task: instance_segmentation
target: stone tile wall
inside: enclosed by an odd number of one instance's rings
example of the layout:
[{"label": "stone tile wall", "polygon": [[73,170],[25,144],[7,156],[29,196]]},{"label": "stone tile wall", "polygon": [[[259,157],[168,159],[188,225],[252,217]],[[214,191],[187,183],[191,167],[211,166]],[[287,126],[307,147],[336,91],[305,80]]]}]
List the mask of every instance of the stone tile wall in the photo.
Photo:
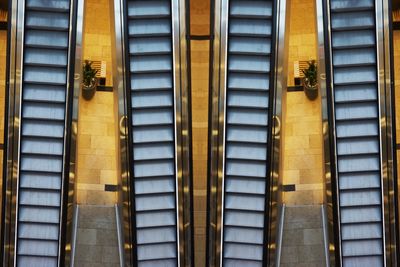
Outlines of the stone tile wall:
[{"label": "stone tile wall", "polygon": [[208,62],[209,52],[209,41],[191,41],[191,51],[192,89],[192,113],[193,161],[194,211],[194,216],[195,252],[196,266],[205,266],[205,250],[206,228],[207,191],[207,176],[208,130],[208,80],[209,66]]},{"label": "stone tile wall", "polygon": [[[395,100],[396,108],[395,112],[396,120],[396,143],[400,145],[400,31],[396,30],[397,31],[393,31],[393,41],[394,59],[394,63],[395,95]],[[400,150],[397,150],[397,165],[400,166]],[[398,167],[397,169],[398,173],[398,177],[400,177],[400,168]]]},{"label": "stone tile wall", "polygon": [[289,50],[288,61],[289,59],[288,70],[288,85],[294,85],[294,61],[300,61],[316,59],[317,46],[316,39],[316,9],[314,0],[291,0],[290,15],[290,27]]},{"label": "stone tile wall", "polygon": [[112,85],[112,60],[110,26],[110,0],[87,0],[85,3],[84,24],[83,53],[83,59],[87,59],[95,61],[106,61],[106,85]]},{"label": "stone tile wall", "polygon": [[[6,56],[7,36],[7,32],[5,31],[0,31],[0,143],[4,143],[4,126],[5,104],[5,86],[6,66]],[[4,179],[3,178],[3,150],[0,150],[0,180]],[[2,183],[0,183],[0,196],[1,198],[2,187]],[[1,202],[0,204],[0,211],[1,209]]]},{"label": "stone tile wall", "polygon": [[[210,42],[207,40],[191,40],[191,55],[192,109],[193,155],[193,174],[194,210],[195,266],[205,266],[206,232],[207,187],[207,165],[208,133],[208,108],[209,86],[209,56]],[[190,0],[190,26],[192,35],[208,35],[210,31],[210,0]]]},{"label": "stone tile wall", "polygon": [[[323,200],[323,146],[322,133],[321,102],[320,95],[317,100],[312,101],[308,100],[304,92],[285,92],[283,106],[284,113],[283,122],[284,132],[282,149],[283,163],[283,184],[296,184],[296,191],[284,193],[284,202],[288,204],[306,205],[307,204],[320,204]],[[299,60],[317,59],[316,50],[315,3],[311,0],[292,0],[290,18],[289,47],[288,70],[288,85],[293,85],[293,62]]]},{"label": "stone tile wall", "polygon": [[104,192],[105,184],[117,184],[117,165],[115,126],[117,127],[114,117],[114,106],[113,93],[98,91],[92,100],[86,101],[81,96],[79,106],[77,164],[77,198],[78,204],[83,204],[102,205],[106,204],[111,205],[116,202],[116,192]]},{"label": "stone tile wall", "polygon": [[[117,200],[115,192],[105,192],[105,184],[117,185],[117,169],[116,140],[115,130],[117,126],[114,118],[114,94],[110,92],[97,91],[93,99],[89,101],[84,100],[80,95],[79,105],[77,167],[77,200],[78,204],[102,205],[106,204],[110,205],[114,204]],[[84,59],[97,60],[103,60],[107,61],[107,84],[112,86],[112,67],[111,44],[109,0],[87,0],[85,6],[84,45],[83,49]]]}]

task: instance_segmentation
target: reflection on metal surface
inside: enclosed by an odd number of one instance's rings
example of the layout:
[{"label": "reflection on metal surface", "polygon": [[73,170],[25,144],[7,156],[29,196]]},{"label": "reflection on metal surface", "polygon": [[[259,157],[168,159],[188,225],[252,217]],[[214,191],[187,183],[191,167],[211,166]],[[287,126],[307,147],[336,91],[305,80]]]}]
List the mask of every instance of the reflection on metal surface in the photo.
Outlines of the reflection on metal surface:
[{"label": "reflection on metal surface", "polygon": [[274,125],[273,134],[275,136],[279,136],[281,131],[281,122],[280,117],[279,117],[275,115],[273,117],[273,122],[274,120],[273,125]]},{"label": "reflection on metal surface", "polygon": [[23,30],[21,26],[23,22],[22,1],[11,1],[9,16],[11,26],[11,30],[8,34],[9,61],[7,73],[8,77],[7,85],[8,95],[8,122],[6,136],[8,144],[4,157],[7,163],[3,168],[4,170],[3,179],[4,193],[3,197],[4,221],[2,246],[3,266],[14,266],[14,252],[15,242],[14,237],[15,231],[16,205],[15,190],[17,183],[18,157],[18,145],[19,136],[20,100],[19,96],[21,91],[21,60],[22,38]]},{"label": "reflection on metal surface", "polygon": [[[269,266],[274,266],[280,259],[280,252],[275,250],[282,244],[277,244],[278,240],[275,239],[279,232],[283,231],[283,221],[284,211],[282,197],[283,194],[282,189],[283,179],[282,181],[283,167],[283,153],[281,153],[282,141],[284,134],[284,127],[281,123],[284,117],[282,104],[286,102],[286,94],[283,93],[287,85],[287,78],[289,41],[291,0],[280,0],[276,2],[277,8],[277,27],[276,31],[275,64],[275,86],[274,115],[278,124],[274,122],[272,132],[275,134],[272,136],[271,167],[270,175],[271,179],[270,189],[271,193],[270,202],[270,237],[268,242],[269,247]],[[282,217],[282,221],[278,220]]]},{"label": "reflection on metal surface", "polygon": [[81,88],[81,74],[83,43],[84,16],[85,0],[77,0],[74,4],[76,15],[76,21],[71,21],[71,25],[75,25],[75,31],[76,29],[74,44],[70,46],[75,48],[74,54],[76,58],[73,59],[74,69],[70,70],[73,71],[73,84],[70,85],[71,90],[68,90],[68,100],[72,102],[71,111],[70,109],[71,115],[70,124],[66,126],[69,132],[70,130],[69,157],[69,171],[67,207],[67,217],[65,250],[67,251],[64,264],[66,266],[74,266],[74,256],[76,252],[71,250],[75,248],[74,245],[76,241],[76,234],[78,215],[78,208],[76,205],[76,160],[77,146],[78,126],[79,96]]},{"label": "reflection on metal surface", "polygon": [[330,128],[334,129],[334,122],[329,123],[329,114],[332,114],[333,110],[331,105],[328,105],[329,100],[328,88],[333,88],[331,85],[327,86],[326,64],[327,64],[325,56],[325,42],[330,42],[328,33],[325,31],[323,6],[324,0],[316,0],[316,11],[318,39],[318,64],[320,76],[319,83],[319,88],[321,93],[322,121],[322,129],[324,148],[324,163],[325,179],[324,184],[325,192],[323,205],[324,205],[327,220],[325,222],[324,228],[328,232],[328,237],[326,241],[328,243],[329,259],[329,264],[332,266],[336,266],[336,253],[339,253],[340,249],[336,250],[335,247],[335,240],[338,240],[338,231],[334,228],[337,224],[338,215],[336,200],[336,192],[333,196],[332,191],[337,188],[336,179],[337,175],[335,171],[333,177],[331,171],[335,169],[335,157],[333,153],[335,153],[335,148],[334,139],[330,137]]},{"label": "reflection on metal surface", "polygon": [[127,116],[122,116],[119,120],[119,134],[122,136],[126,136],[127,134]]},{"label": "reflection on metal surface", "polygon": [[176,118],[176,122],[180,122],[180,131],[177,133],[181,135],[180,140],[181,152],[180,156],[182,161],[181,172],[181,180],[178,180],[178,203],[180,220],[179,224],[180,238],[180,248],[181,266],[194,266],[194,229],[192,200],[193,196],[192,190],[193,190],[192,158],[191,143],[192,142],[191,121],[190,76],[189,72],[190,68],[189,56],[190,54],[189,46],[190,44],[186,37],[189,30],[189,6],[187,6],[188,1],[184,0],[179,0],[175,5],[179,6],[179,12],[176,17],[179,18],[179,44],[180,49],[176,55],[176,60],[180,59],[179,63],[180,77],[176,82],[180,82],[180,99],[175,99],[180,102],[180,118]]},{"label": "reflection on metal surface", "polygon": [[321,205],[321,212],[323,236],[323,240],[325,257],[325,263],[326,267],[330,267],[330,262],[329,243],[329,239],[328,228],[327,219],[326,204],[322,204],[324,205]]},{"label": "reflection on metal surface", "polygon": [[121,256],[123,260],[122,264],[127,267],[135,265],[132,256],[133,249],[132,244],[134,240],[132,234],[133,231],[131,222],[132,214],[132,205],[130,197],[131,193],[130,179],[129,158],[128,132],[126,120],[127,120],[127,106],[125,66],[125,51],[124,32],[126,26],[124,22],[124,0],[116,0],[110,3],[111,31],[115,35],[111,35],[112,45],[114,100],[114,104],[116,120],[120,122],[117,134],[118,138],[117,153],[117,165],[118,189],[118,203],[117,207],[120,218],[122,237],[118,246],[124,248]]},{"label": "reflection on metal surface", "polygon": [[277,242],[276,255],[276,266],[280,266],[281,258],[282,245],[283,237],[283,228],[285,213],[285,204],[282,204],[282,209],[281,207],[280,211],[279,228],[278,237],[276,241]]},{"label": "reflection on metal surface", "polygon": [[395,195],[395,188],[397,176],[396,170],[394,163],[396,159],[395,148],[395,124],[393,124],[394,118],[394,103],[393,92],[394,88],[393,83],[394,79],[393,74],[393,64],[391,56],[393,51],[391,49],[392,43],[390,28],[391,30],[391,16],[392,14],[390,1],[380,0],[376,3],[377,14],[376,17],[378,39],[378,70],[380,85],[380,106],[381,136],[382,156],[381,160],[383,180],[382,181],[383,191],[382,189],[384,209],[383,217],[385,224],[385,244],[386,266],[398,266],[398,261],[396,247],[398,243],[396,231],[397,231],[396,220],[396,203],[398,200]]},{"label": "reflection on metal surface", "polygon": [[214,159],[218,159],[219,139],[219,81],[220,63],[219,59],[220,55],[221,17],[221,1],[211,1],[214,5],[214,11],[212,7],[211,9],[213,20],[211,23],[214,27],[212,30],[214,35],[210,47],[211,56],[210,68],[212,71],[210,74],[210,83],[209,94],[210,98],[209,105],[209,111],[211,114],[209,121],[209,134],[208,139],[210,143],[208,154],[208,199],[209,197],[207,210],[208,214],[207,219],[207,237],[206,266],[219,266],[219,250],[220,240],[218,237],[218,230],[220,227],[219,213],[221,209],[218,205],[218,192],[219,188],[218,171],[218,160],[212,160]]}]

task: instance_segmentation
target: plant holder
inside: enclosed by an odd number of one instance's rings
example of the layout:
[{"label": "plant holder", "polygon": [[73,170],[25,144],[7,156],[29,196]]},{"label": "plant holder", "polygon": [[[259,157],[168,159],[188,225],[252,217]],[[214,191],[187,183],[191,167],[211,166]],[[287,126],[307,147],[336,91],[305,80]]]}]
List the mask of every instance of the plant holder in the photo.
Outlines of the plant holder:
[{"label": "plant holder", "polygon": [[318,69],[314,59],[308,62],[308,68],[302,71],[304,75],[303,84],[304,91],[306,95],[309,100],[315,100],[318,96]]},{"label": "plant holder", "polygon": [[304,89],[304,91],[308,99],[312,101],[313,100],[317,99],[318,95],[318,85],[312,86],[310,86],[308,82],[304,81],[303,87]]},{"label": "plant holder", "polygon": [[97,86],[97,80],[95,77],[90,85],[91,86],[82,85],[82,95],[85,100],[91,100],[94,96],[96,92]]},{"label": "plant holder", "polygon": [[83,65],[82,72],[83,78],[82,91],[82,95],[85,100],[91,100],[95,94],[98,82],[96,75],[98,71],[99,70],[96,70],[91,67],[92,63],[88,60],[85,60],[85,62]]}]

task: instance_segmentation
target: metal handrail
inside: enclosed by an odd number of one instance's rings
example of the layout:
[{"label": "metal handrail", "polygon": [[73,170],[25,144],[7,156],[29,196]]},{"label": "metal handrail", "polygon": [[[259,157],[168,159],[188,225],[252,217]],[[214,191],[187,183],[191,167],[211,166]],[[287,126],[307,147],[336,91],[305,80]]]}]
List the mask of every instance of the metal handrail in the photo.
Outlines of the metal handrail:
[{"label": "metal handrail", "polygon": [[326,207],[325,205],[321,205],[322,224],[324,241],[324,247],[325,257],[326,267],[329,267],[330,265],[329,252],[329,237],[327,221],[327,212]]},{"label": "metal handrail", "polygon": [[281,210],[279,223],[278,227],[278,234],[277,247],[276,249],[277,253],[276,266],[278,267],[280,266],[281,254],[282,249],[283,233],[284,221],[286,204],[282,204],[282,208]]},{"label": "metal handrail", "polygon": [[123,267],[124,265],[124,241],[121,224],[120,213],[118,206],[118,204],[115,204],[116,222],[117,231],[118,245],[119,255],[120,263],[120,267]]},{"label": "metal handrail", "polygon": [[71,242],[71,261],[70,266],[73,267],[74,267],[75,257],[76,246],[77,234],[78,225],[79,211],[79,205],[76,205],[75,210],[74,208],[73,223],[72,229],[73,227]]}]

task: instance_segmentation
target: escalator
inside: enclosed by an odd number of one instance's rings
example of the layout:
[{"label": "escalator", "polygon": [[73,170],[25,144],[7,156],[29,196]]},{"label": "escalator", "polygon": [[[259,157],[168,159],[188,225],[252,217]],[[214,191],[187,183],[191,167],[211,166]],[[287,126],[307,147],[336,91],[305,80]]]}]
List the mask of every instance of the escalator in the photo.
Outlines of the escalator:
[{"label": "escalator", "polygon": [[73,76],[70,72],[69,58],[72,50],[70,44],[72,32],[70,21],[73,1],[69,0],[27,0],[25,4],[25,20],[23,38],[22,88],[21,113],[19,181],[18,185],[16,235],[16,266],[59,266],[63,247],[61,239],[64,231],[63,224],[65,219],[63,207],[65,175],[68,171],[65,166],[67,146],[67,106],[68,86]]},{"label": "escalator", "polygon": [[330,32],[330,42],[326,44],[326,50],[331,56],[327,71],[328,77],[333,87],[331,97],[333,112],[331,119],[335,126],[334,141],[336,145],[337,201],[338,218],[337,225],[339,233],[340,259],[342,266],[385,266],[383,207],[382,194],[383,190],[382,180],[380,124],[379,112],[380,108],[379,95],[378,66],[377,54],[376,5],[375,1],[369,0],[356,1],[340,0],[330,0],[326,8],[330,21],[325,16],[326,33]]},{"label": "escalator", "polygon": [[129,138],[132,187],[131,191],[132,213],[132,226],[134,249],[133,261],[137,261],[137,266],[179,266],[178,242],[179,238],[177,196],[178,187],[177,180],[177,150],[176,108],[175,97],[179,86],[174,78],[174,71],[178,63],[174,61],[174,49],[176,45],[173,41],[173,0],[128,0],[126,4],[126,26],[125,39],[127,49],[125,58],[127,62],[126,70],[127,80],[128,110]]},{"label": "escalator", "polygon": [[267,244],[269,229],[269,213],[271,150],[271,139],[272,131],[271,122],[273,113],[274,69],[274,49],[275,45],[274,30],[276,23],[276,12],[275,1],[265,0],[246,1],[242,0],[230,0],[229,5],[227,43],[227,65],[225,131],[225,152],[224,156],[225,164],[224,176],[223,225],[222,250],[223,266],[266,266],[267,258]]}]

